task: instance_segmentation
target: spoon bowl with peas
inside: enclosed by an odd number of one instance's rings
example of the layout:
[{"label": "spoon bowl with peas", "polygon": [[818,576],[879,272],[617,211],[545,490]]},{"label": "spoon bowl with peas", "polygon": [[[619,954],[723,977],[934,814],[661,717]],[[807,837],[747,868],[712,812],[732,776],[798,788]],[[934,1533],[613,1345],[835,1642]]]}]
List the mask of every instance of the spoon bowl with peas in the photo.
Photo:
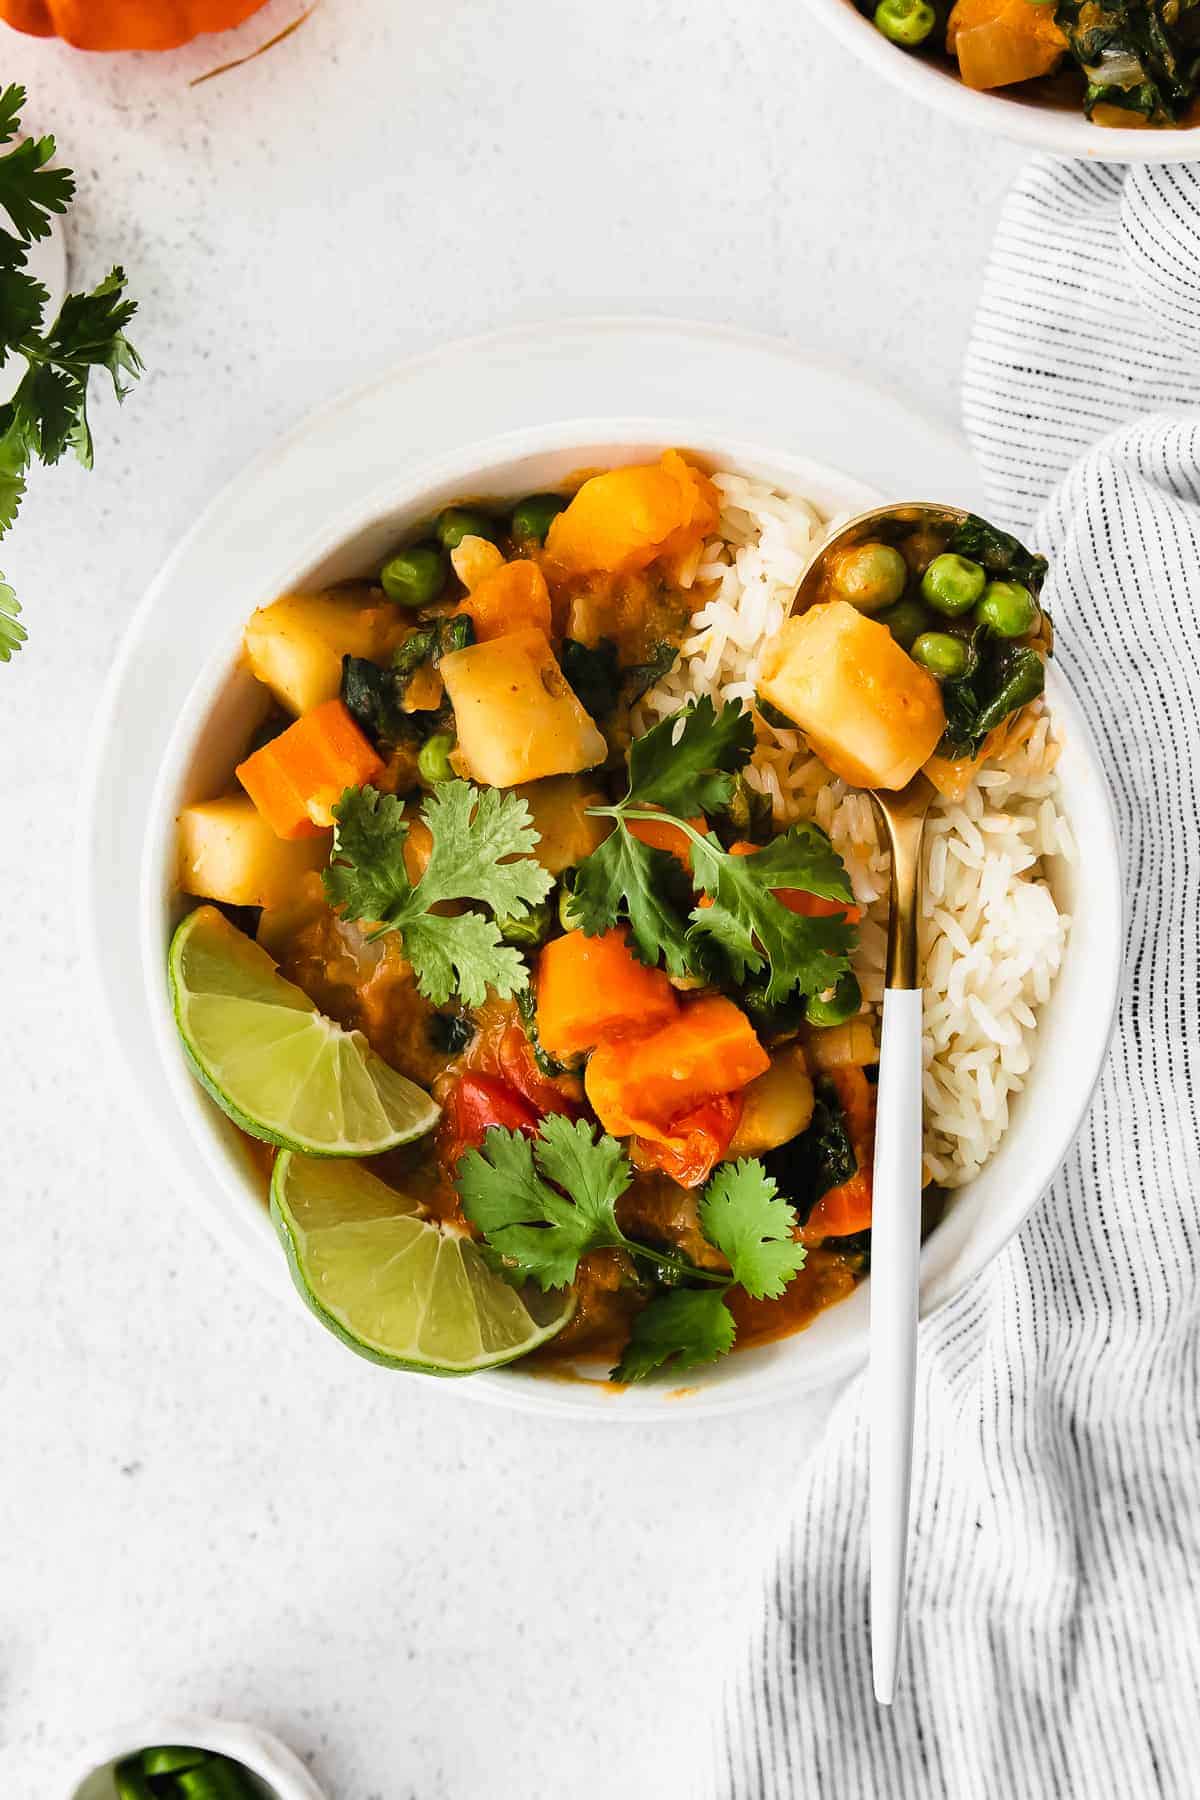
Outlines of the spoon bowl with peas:
[{"label": "spoon bowl with peas", "polygon": [[[935,790],[913,757],[886,780],[879,774],[856,783],[869,793],[884,826],[891,851],[890,906],[874,1155],[870,1305],[870,1506],[872,1663],[876,1699],[888,1705],[894,1697],[902,1631],[911,1475],[922,1194],[922,1005],[918,942],[924,824]],[[960,736],[969,717],[972,744],[987,729],[988,686],[996,685],[993,725],[1041,692],[1050,631],[1036,598],[1047,566],[1014,539],[971,514],[949,506],[912,502],[868,510],[848,520],[817,550],[798,586],[793,613],[840,601],[885,626],[898,646],[940,686],[942,707],[929,681],[920,684],[936,708],[921,765],[942,727],[949,738]],[[849,671],[867,705],[887,680],[856,665],[852,654]]]}]

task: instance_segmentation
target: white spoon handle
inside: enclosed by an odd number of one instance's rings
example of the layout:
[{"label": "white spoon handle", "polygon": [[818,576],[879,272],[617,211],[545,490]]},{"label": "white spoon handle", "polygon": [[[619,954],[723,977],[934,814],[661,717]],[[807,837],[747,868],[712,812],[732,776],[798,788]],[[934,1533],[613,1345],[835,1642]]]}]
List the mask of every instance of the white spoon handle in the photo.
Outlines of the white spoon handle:
[{"label": "white spoon handle", "polygon": [[877,1702],[890,1706],[894,1697],[903,1620],[911,1467],[921,1234],[922,1152],[922,996],[919,989],[888,988],[884,996],[873,1191],[870,1297],[870,1580],[873,1683]]}]

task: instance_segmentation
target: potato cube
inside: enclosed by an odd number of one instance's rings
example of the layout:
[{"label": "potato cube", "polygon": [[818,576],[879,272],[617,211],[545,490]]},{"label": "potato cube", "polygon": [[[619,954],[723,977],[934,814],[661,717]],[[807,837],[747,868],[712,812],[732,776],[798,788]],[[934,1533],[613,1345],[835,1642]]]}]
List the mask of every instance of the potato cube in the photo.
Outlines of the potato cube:
[{"label": "potato cube", "polygon": [[835,773],[856,786],[898,789],[905,786],[932,753],[945,728],[945,715],[939,683],[898,645],[885,626],[843,601],[834,601],[788,619],[762,661],[758,685],[760,696],[795,721],[814,751]]},{"label": "potato cube", "polygon": [[236,794],[185,806],[179,817],[179,886],[188,894],[233,905],[278,906],[307,872],[324,867],[330,855],[332,832],[287,842],[277,836],[246,794]]},{"label": "potato cube", "polygon": [[612,830],[612,820],[590,816],[587,808],[608,803],[603,791],[580,776],[564,775],[518,786],[517,792],[527,801],[539,841],[533,854],[553,876],[558,876],[593,852]]},{"label": "potato cube", "polygon": [[386,656],[402,632],[396,608],[364,589],[352,594],[287,595],[253,614],[244,631],[244,648],[251,672],[297,717],[340,694],[342,657],[346,654],[375,659]]},{"label": "potato cube", "polygon": [[543,631],[527,629],[453,652],[441,659],[441,674],[455,713],[460,750],[475,781],[499,787],[509,787],[555,775],[576,773],[602,762],[608,753],[605,740],[565,679]]}]

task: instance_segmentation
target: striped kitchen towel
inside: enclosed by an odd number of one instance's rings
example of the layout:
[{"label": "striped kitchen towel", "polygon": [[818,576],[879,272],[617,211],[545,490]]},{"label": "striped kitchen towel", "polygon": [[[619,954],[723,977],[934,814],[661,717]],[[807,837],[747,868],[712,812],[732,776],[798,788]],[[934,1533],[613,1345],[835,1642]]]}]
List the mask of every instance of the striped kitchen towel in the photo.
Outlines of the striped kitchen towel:
[{"label": "striped kitchen towel", "polygon": [[869,1659],[866,1426],[861,1380],[847,1392],[807,1473],[748,1653],[730,1686],[717,1748],[717,1792],[727,1800],[839,1796],[912,1800],[1142,1800],[1200,1795],[1200,827],[1200,170],[1071,165],[1044,160],[1024,174],[1005,209],[966,366],[965,412],[996,520],[1029,532],[1051,560],[1059,658],[1101,749],[1118,814],[1128,906],[1127,965],[1115,1039],[1091,1116],[1056,1183],[1008,1250],[921,1330],[907,1642],[895,1708],[874,1705]]}]

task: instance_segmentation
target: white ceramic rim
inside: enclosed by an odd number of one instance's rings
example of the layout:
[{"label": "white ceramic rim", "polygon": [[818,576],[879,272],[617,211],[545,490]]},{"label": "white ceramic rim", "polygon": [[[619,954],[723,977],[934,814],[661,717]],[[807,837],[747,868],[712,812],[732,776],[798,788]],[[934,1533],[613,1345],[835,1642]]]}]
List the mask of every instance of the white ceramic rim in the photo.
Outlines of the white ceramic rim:
[{"label": "white ceramic rim", "polygon": [[267,1787],[273,1800],[326,1800],[326,1795],[294,1752],[270,1733],[258,1727],[203,1715],[155,1715],[141,1722],[115,1727],[90,1741],[63,1789],[62,1800],[91,1800],[94,1783],[117,1762],[146,1748],[170,1745],[213,1751],[240,1763]]},{"label": "white ceramic rim", "polygon": [[[106,903],[114,875],[106,830],[114,826],[112,805],[105,806],[106,778],[111,785],[117,746],[112,724],[135,691],[140,648],[154,642],[154,626],[167,609],[185,599],[186,575],[198,558],[220,555],[244,495],[263,493],[265,501],[275,501],[279,470],[287,474],[289,451],[321,444],[333,421],[353,422],[357,412],[370,412],[381,391],[412,389],[414,371],[427,377],[433,365],[435,391],[461,373],[464,361],[525,348],[530,336],[519,331],[455,346],[435,357],[404,366],[378,384],[309,421],[287,443],[261,460],[251,475],[221,496],[170,560],[148,594],[117,662],[97,724],[85,805],[83,926],[104,1009],[123,1052],[130,1047],[121,1035],[131,1027],[137,1039],[131,1066],[135,1087],[151,1078],[146,1059],[148,1049],[171,1087],[171,1117],[157,1122],[178,1170],[182,1122],[188,1119],[194,1156],[195,1110],[200,1104],[197,1090],[185,1074],[161,998],[154,1013],[142,1005],[131,1020],[129,995],[115,992],[104,965]],[[562,1415],[631,1418],[694,1417],[756,1404],[838,1380],[860,1363],[865,1352],[865,1329],[835,1354],[817,1352],[816,1327],[789,1343],[811,1345],[810,1355],[777,1359],[788,1366],[756,1371],[750,1382],[749,1359],[763,1354],[756,1349],[735,1359],[746,1373],[730,1386],[687,1390],[688,1405],[664,1405],[679,1391],[650,1388],[621,1395],[621,1404],[605,1403],[605,1390],[529,1378],[527,1371],[476,1376],[463,1383],[439,1383],[441,1391],[458,1390],[506,1405]],[[631,321],[606,321],[559,327],[565,351],[585,342],[607,341],[619,372],[626,353],[653,354],[659,372],[669,344],[684,345],[678,377],[679,389],[695,401],[690,385],[692,360],[701,344],[710,360],[732,359],[749,376],[756,359],[766,359],[757,374],[769,374],[775,404],[775,388],[786,373],[785,390],[798,384],[823,393],[826,406],[839,413],[852,397],[867,428],[863,442],[871,442],[869,413],[873,403],[894,428],[903,420],[904,477],[891,480],[890,492],[911,498],[921,457],[913,458],[913,445],[921,443],[923,423],[890,400],[848,380],[799,362],[780,346],[702,328]],[[944,1225],[927,1243],[923,1260],[923,1304],[926,1312],[958,1290],[1008,1238],[1037,1199],[1038,1191],[1027,1191],[1020,1207],[998,1213],[965,1244],[964,1227],[953,1233]],[[445,474],[454,466],[479,468],[481,451],[518,448],[550,436],[559,443],[597,441],[597,432],[613,433],[611,417],[564,424],[552,406],[558,384],[551,383],[551,423],[464,447],[439,459],[421,459],[408,484],[414,492],[432,486],[431,469]],[[292,1293],[272,1242],[269,1260],[264,1255],[266,1223],[256,1218],[253,1232],[245,1219],[215,1207],[211,1196],[198,1187],[194,1198],[205,1198],[205,1219],[276,1294]],[[328,546],[350,534],[377,510],[383,495],[360,486],[346,508],[330,506],[337,524],[313,532],[303,506],[293,507],[295,534],[288,542],[294,569],[313,565]],[[735,440],[727,426],[714,433],[674,414],[623,423],[648,441],[677,441],[702,446],[716,437],[725,449]],[[227,661],[227,650],[212,653],[210,636],[208,665],[181,701],[181,712],[172,735],[176,758],[207,707],[219,667]],[[1090,1046],[1095,1067],[1087,1055],[1074,1065],[1072,1091],[1076,1103],[1058,1116],[1066,1121],[1051,1173],[1056,1169],[1082,1117],[1103,1056],[1107,1033]],[[934,486],[922,479],[922,491],[964,504],[979,504],[974,490],[953,463],[963,453],[953,440],[937,445],[936,434],[926,460],[936,464],[950,452]],[[138,928],[157,983],[161,966],[161,920],[151,932],[144,897],[138,908]],[[879,492],[825,470],[826,476],[843,484],[847,506],[869,503]],[[775,466],[790,459],[779,449],[777,420],[774,448],[755,440],[751,460]],[[1110,809],[1105,795],[1107,841],[1096,858],[1102,873],[1106,858],[1114,881],[1116,864]],[[159,753],[158,806],[161,833],[162,798],[171,779],[171,755]],[[1087,743],[1082,723],[1064,692],[1060,704],[1072,714],[1072,735],[1077,745]],[[624,385],[642,391],[633,355],[634,369],[624,369]],[[123,931],[126,919],[109,905],[107,925]],[[281,563],[275,562],[267,591],[279,591]],[[1119,943],[1113,953],[1111,985],[1114,997],[1119,963]],[[866,1297],[862,1290],[835,1311],[840,1314]],[[393,477],[383,486],[394,504],[399,483]],[[785,413],[796,397],[787,390],[781,397]],[[1062,682],[1055,676],[1052,696],[1057,707]],[[155,1036],[148,1047],[146,1028],[153,1017]],[[615,371],[602,371],[607,392]],[[522,382],[527,385],[527,370],[518,356]],[[226,1160],[222,1175],[227,1181],[232,1172]],[[895,468],[900,468],[900,444],[897,440]],[[536,343],[545,344],[546,332],[536,333]],[[1084,752],[1094,770],[1094,752]],[[148,804],[146,818],[156,809]]]},{"label": "white ceramic rim", "polygon": [[1016,92],[972,90],[949,69],[891,43],[850,0],[807,0],[809,6],[853,55],[893,85],[962,126],[982,129],[1058,156],[1110,163],[1161,163],[1200,160],[1200,126],[1177,129],[1112,129],[1091,124],[1082,113],[1053,107]]}]

